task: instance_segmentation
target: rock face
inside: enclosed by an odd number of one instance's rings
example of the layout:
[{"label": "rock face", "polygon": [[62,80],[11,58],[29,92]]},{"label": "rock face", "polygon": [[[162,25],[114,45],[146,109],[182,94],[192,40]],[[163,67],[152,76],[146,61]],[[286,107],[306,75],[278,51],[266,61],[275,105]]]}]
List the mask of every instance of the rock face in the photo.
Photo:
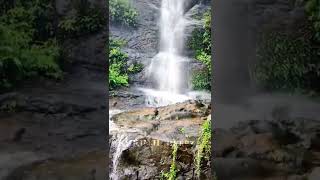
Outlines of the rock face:
[{"label": "rock face", "polygon": [[[140,0],[136,0],[134,1],[130,1],[133,7],[137,10],[138,14],[138,24],[136,28],[132,28],[128,27],[115,23],[110,23],[110,33],[111,37],[122,39],[127,41],[127,45],[123,50],[128,53],[129,58],[127,64],[130,65],[134,63],[142,63],[145,67],[149,64],[150,59],[155,56],[157,52],[158,42],[158,26],[157,21],[159,16],[159,12],[156,8],[160,6],[161,0],[154,0],[150,1]],[[130,78],[133,83],[141,84],[145,83],[146,79],[145,74],[146,68],[143,71]]]},{"label": "rock face", "polygon": [[[117,23],[111,22],[110,25],[110,33],[111,37],[115,38],[119,38],[127,41],[127,45],[122,49],[129,54],[128,60],[127,64],[130,65],[136,63],[140,63],[147,67],[150,63],[152,58],[157,54],[158,50],[159,31],[159,27],[158,23],[160,15],[161,0],[153,0],[149,1],[143,0],[131,0],[130,2],[133,7],[137,10],[138,14],[138,22],[137,27],[133,28],[124,26]],[[186,3],[186,13],[188,13],[195,9],[201,12],[202,11],[209,8],[209,2],[203,3],[198,0],[187,0]],[[146,75],[147,68],[143,68],[145,69],[137,74],[131,75],[131,82],[137,85],[144,85],[149,84],[148,79]],[[191,65],[196,67],[200,65],[195,61],[191,61]],[[194,26],[190,26],[192,27],[188,27],[187,34],[191,33]],[[190,54],[189,52],[186,53]]]},{"label": "rock face", "polygon": [[[0,179],[33,179],[38,176],[41,179],[78,179],[81,177],[88,180],[94,176],[97,179],[105,179],[105,171],[103,177],[100,172],[104,170],[107,162],[102,156],[105,151],[105,126],[107,110],[107,103],[102,99],[106,99],[105,70],[101,66],[105,61],[105,55],[97,52],[97,49],[103,51],[102,45],[107,41],[104,32],[84,38],[77,42],[78,46],[71,51],[78,51],[85,48],[79,56],[74,56],[74,62],[65,74],[65,79],[59,82],[53,82],[49,80],[43,80],[28,82],[14,92],[0,95],[0,150]],[[77,168],[83,171],[83,175],[70,174]],[[91,175],[89,169],[96,169],[96,175]],[[55,169],[63,164],[66,164],[65,169]],[[88,163],[90,158],[98,163]],[[93,150],[101,155],[92,155]],[[82,161],[87,156],[92,156]],[[49,170],[54,173],[48,174]],[[96,42],[93,44],[89,42]],[[96,167],[99,166],[100,170]]]},{"label": "rock face", "polygon": [[[131,140],[127,140],[128,146],[123,150],[122,154],[119,158],[119,163],[117,169],[117,174],[120,179],[135,179],[137,175],[141,179],[153,179],[160,176],[161,172],[168,172],[172,159],[172,145],[175,141],[179,146],[177,154],[178,177],[190,179],[193,177],[195,147],[201,126],[207,118],[211,111],[210,105],[202,102],[192,101],[171,105],[166,107],[154,108],[145,108],[126,112],[118,114],[111,118],[118,128],[113,132],[111,132],[110,143],[120,143],[115,140],[122,135],[126,136]],[[111,144],[112,151],[116,152],[117,144]],[[206,173],[203,179],[210,179],[210,174]],[[210,166],[205,166],[205,171],[210,172]],[[110,157],[115,161],[114,157]]]},{"label": "rock face", "polygon": [[[105,168],[107,161],[103,156],[106,151],[105,128],[107,111],[106,96],[106,63],[105,44],[108,38],[107,27],[102,32],[71,40],[66,40],[63,49],[67,50],[67,55],[65,61],[70,62],[70,66],[65,67],[65,75],[63,80],[59,81],[41,80],[27,81],[12,92],[0,95],[0,179],[34,179],[38,176],[38,179],[92,179],[92,177],[99,179],[105,179]],[[73,172],[77,169],[84,173],[77,175]]]},{"label": "rock face", "polygon": [[299,119],[288,119],[265,121],[252,120],[238,123],[238,125],[228,130],[216,129],[214,132],[214,158],[214,166],[218,179],[302,179],[314,177],[318,172],[316,168],[319,166],[319,152],[318,142],[319,138],[320,122],[308,119],[297,118]]}]

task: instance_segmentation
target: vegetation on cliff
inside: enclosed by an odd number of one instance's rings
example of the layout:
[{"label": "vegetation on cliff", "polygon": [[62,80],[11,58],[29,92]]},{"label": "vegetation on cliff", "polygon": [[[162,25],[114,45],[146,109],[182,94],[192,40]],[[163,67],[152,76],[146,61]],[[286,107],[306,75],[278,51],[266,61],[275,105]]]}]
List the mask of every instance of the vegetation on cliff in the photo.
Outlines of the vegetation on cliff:
[{"label": "vegetation on cliff", "polygon": [[316,0],[308,0],[306,6],[306,11],[309,16],[310,22],[305,23],[305,31],[300,33],[292,34],[294,33],[289,34],[285,32],[265,32],[262,37],[257,50],[257,56],[258,62],[255,69],[255,79],[262,88],[268,90],[276,90],[313,95],[318,94],[320,90],[318,86],[320,77],[320,50],[319,45],[320,41],[319,37],[320,29],[320,1]]},{"label": "vegetation on cliff", "polygon": [[197,177],[201,178],[201,173],[202,167],[208,165],[204,162],[210,162],[211,158],[211,137],[212,133],[211,124],[211,117],[209,117],[204,123],[201,128],[200,133],[200,135],[197,142],[197,150],[195,158],[195,164],[196,170],[195,170]]},{"label": "vegetation on cliff", "polygon": [[128,80],[127,67],[126,62],[128,58],[128,55],[121,50],[121,48],[126,42],[122,40],[110,39],[109,42],[109,88],[112,89],[122,86],[128,86]]},{"label": "vegetation on cliff", "polygon": [[172,146],[173,151],[172,154],[172,161],[169,172],[163,173],[161,175],[160,179],[165,180],[175,180],[177,176],[177,172],[176,161],[178,148],[178,144],[174,143]]},{"label": "vegetation on cliff", "polygon": [[211,90],[211,73],[212,75],[211,69],[212,71],[211,64],[211,11],[209,11],[205,13],[201,19],[204,23],[204,24],[202,28],[198,28],[194,30],[188,44],[190,48],[194,51],[195,55],[195,59],[204,64],[205,68],[199,71],[195,71],[193,74],[192,83],[193,89],[200,90],[202,89]]},{"label": "vegetation on cliff", "polygon": [[91,3],[87,0],[74,0],[71,5],[73,6],[71,13],[70,13],[66,16],[62,18],[58,25],[59,33],[62,38],[66,38],[75,37],[92,33],[96,32],[102,29],[106,26],[107,21],[105,13],[103,8],[98,6]]},{"label": "vegetation on cliff", "polygon": [[133,26],[133,27],[137,25],[137,19],[138,13],[136,9],[131,6],[128,0],[110,0],[109,3],[109,13],[110,17],[109,17],[112,22],[116,22],[122,24],[126,26]]},{"label": "vegetation on cliff", "polygon": [[139,72],[143,70],[143,65],[138,63],[134,63],[129,66],[128,66],[127,62],[128,58],[128,54],[121,49],[125,46],[126,42],[125,40],[110,38],[109,41],[109,52],[107,52],[109,55],[109,87],[111,90],[117,88],[122,87],[129,86],[129,74],[134,74]]},{"label": "vegetation on cliff", "polygon": [[2,7],[3,7],[0,18],[0,79],[0,90],[7,90],[12,88],[19,82],[32,77],[38,77],[40,76],[58,79],[62,77],[62,72],[58,62],[60,55],[60,50],[54,34],[54,20],[52,17],[54,10],[52,4],[42,1],[29,1],[27,2],[21,1],[0,2]]},{"label": "vegetation on cliff", "polygon": [[306,10],[309,16],[309,20],[313,23],[313,27],[315,31],[315,36],[314,34],[316,40],[320,41],[320,0],[308,0],[306,4]]}]

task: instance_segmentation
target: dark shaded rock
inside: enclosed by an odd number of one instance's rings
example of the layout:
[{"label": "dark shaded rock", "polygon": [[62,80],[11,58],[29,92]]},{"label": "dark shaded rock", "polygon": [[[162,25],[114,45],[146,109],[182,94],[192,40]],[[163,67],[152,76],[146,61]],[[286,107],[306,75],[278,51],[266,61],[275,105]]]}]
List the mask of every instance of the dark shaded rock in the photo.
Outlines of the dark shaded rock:
[{"label": "dark shaded rock", "polygon": [[26,131],[26,129],[25,128],[21,128],[15,132],[13,139],[13,141],[17,142],[21,140]]}]

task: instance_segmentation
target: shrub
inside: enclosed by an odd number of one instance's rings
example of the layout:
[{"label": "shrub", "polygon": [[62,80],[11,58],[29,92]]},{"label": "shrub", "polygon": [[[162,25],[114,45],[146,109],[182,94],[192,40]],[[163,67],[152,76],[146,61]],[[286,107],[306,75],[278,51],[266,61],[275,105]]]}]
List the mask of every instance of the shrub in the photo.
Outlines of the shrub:
[{"label": "shrub", "polygon": [[62,72],[57,62],[59,55],[59,49],[55,41],[50,41],[40,44],[36,45],[31,43],[31,38],[28,33],[26,33],[14,30],[7,26],[0,25],[0,73],[1,80],[0,85],[1,90],[12,88],[18,81],[28,78],[32,77],[43,76],[58,79],[62,77]]},{"label": "shrub", "polygon": [[309,18],[313,23],[314,28],[315,32],[315,37],[319,42],[320,40],[320,0],[308,0],[306,4],[306,10],[309,15]]},{"label": "shrub", "polygon": [[208,72],[208,70],[200,70],[202,71],[197,71],[193,73],[192,78],[192,88],[195,90],[201,90],[205,89],[210,90],[211,88],[211,79],[210,75],[211,76]]},{"label": "shrub", "polygon": [[285,34],[276,33],[276,34],[269,33],[264,35],[257,52],[258,63],[255,70],[255,77],[259,85],[269,90],[279,90],[294,91],[309,90],[317,88],[315,85],[319,83],[320,71],[319,51],[318,48],[314,48],[310,39],[305,39],[302,37],[291,37]]},{"label": "shrub", "polygon": [[192,33],[192,35],[190,39],[189,40],[189,46],[195,53],[195,59],[199,61],[203,64],[205,65],[205,67],[202,71],[196,72],[193,73],[192,81],[192,85],[193,89],[200,90],[204,89],[209,90],[211,89],[211,76],[212,72],[211,63],[211,17],[210,10],[203,15],[202,19],[204,22],[204,24],[202,28],[195,29]]},{"label": "shrub", "polygon": [[41,27],[47,27],[40,24],[43,23],[50,26],[52,22],[46,21],[47,16],[44,12],[48,11],[43,4],[42,1],[28,1],[30,2],[17,1],[11,9],[7,9],[5,13],[0,18],[1,22],[0,27],[0,90],[6,90],[12,88],[19,82],[26,79],[41,76],[57,79],[62,78],[62,72],[57,61],[58,61],[60,54],[60,50],[57,43],[54,39],[49,39],[52,35],[44,29],[38,28]]},{"label": "shrub", "polygon": [[132,7],[130,5],[128,0],[110,0],[109,3],[109,10],[110,20],[113,22],[118,22],[124,25],[129,26],[133,26],[133,27],[137,25],[137,18],[138,14],[137,10]]},{"label": "shrub", "polygon": [[129,56],[125,53],[121,51],[121,47],[126,43],[124,41],[111,39],[109,41],[109,85],[110,89],[112,89],[123,86],[128,86],[128,78],[126,61],[128,57]]},{"label": "shrub", "polygon": [[60,34],[60,36],[65,37],[75,37],[92,33],[96,32],[100,30],[104,27],[106,23],[106,19],[102,8],[94,6],[87,0],[75,0],[74,2],[73,0],[73,5],[74,11],[60,21],[58,25]]},{"label": "shrub", "polygon": [[133,74],[136,73],[141,72],[142,71],[144,66],[142,65],[144,64],[138,63],[134,63],[130,65],[128,69],[128,72]]},{"label": "shrub", "polygon": [[116,88],[114,87],[124,86],[128,86],[128,76],[127,74],[122,72],[121,70],[124,65],[124,64],[120,62],[118,63],[114,63],[109,66],[109,85],[111,89]]}]

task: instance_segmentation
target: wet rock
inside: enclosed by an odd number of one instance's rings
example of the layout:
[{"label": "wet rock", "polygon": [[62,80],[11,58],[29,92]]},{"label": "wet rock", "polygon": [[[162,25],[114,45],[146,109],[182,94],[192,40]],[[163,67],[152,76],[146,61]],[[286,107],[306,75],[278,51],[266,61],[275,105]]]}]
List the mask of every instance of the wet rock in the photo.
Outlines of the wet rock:
[{"label": "wet rock", "polygon": [[239,143],[236,136],[233,134],[225,130],[220,129],[216,129],[215,132],[214,136],[213,141],[215,145],[214,152],[215,153],[215,157],[223,157],[227,156],[235,150],[236,150],[237,144]]},{"label": "wet rock", "polygon": [[79,179],[87,180],[91,180],[95,179],[97,180],[101,180],[105,179],[105,167],[106,161],[105,156],[105,152],[91,152],[84,154],[78,154],[71,158],[60,159],[40,160],[34,162],[30,164],[24,165],[17,169],[6,178],[9,179],[19,179],[23,180],[44,179],[76,180]]},{"label": "wet rock", "polygon": [[[241,122],[233,128],[229,130],[215,130],[216,134],[214,139],[215,145],[215,156],[216,170],[218,178],[228,179],[229,174],[223,170],[238,167],[232,170],[235,174],[229,177],[238,177],[242,179],[305,179],[304,174],[308,174],[312,169],[319,166],[319,151],[317,147],[318,138],[316,133],[320,130],[318,121],[296,118],[291,119],[272,121],[260,121],[254,120]],[[248,162],[248,171],[261,172],[258,174],[248,174],[244,167],[236,163],[244,161],[242,159],[251,159]],[[304,144],[309,143],[308,147]]]},{"label": "wet rock", "polygon": [[[122,151],[118,168],[118,174],[123,178],[133,179],[136,177],[136,173],[138,172],[140,179],[150,179],[159,178],[161,173],[169,170],[172,160],[172,144],[176,142],[179,146],[177,156],[178,175],[191,179],[193,175],[194,163],[194,157],[197,138],[198,138],[201,125],[203,124],[208,117],[211,107],[209,104],[199,101],[187,101],[185,102],[158,108],[143,108],[120,113],[112,117],[113,121],[119,129],[114,133],[113,138],[124,135],[133,142],[132,144]],[[114,144],[111,152],[115,152],[116,144]],[[203,179],[208,179],[210,175],[207,173],[208,176],[204,176]],[[111,141],[116,143],[117,139],[113,139]],[[205,170],[209,165],[202,168]]]}]

